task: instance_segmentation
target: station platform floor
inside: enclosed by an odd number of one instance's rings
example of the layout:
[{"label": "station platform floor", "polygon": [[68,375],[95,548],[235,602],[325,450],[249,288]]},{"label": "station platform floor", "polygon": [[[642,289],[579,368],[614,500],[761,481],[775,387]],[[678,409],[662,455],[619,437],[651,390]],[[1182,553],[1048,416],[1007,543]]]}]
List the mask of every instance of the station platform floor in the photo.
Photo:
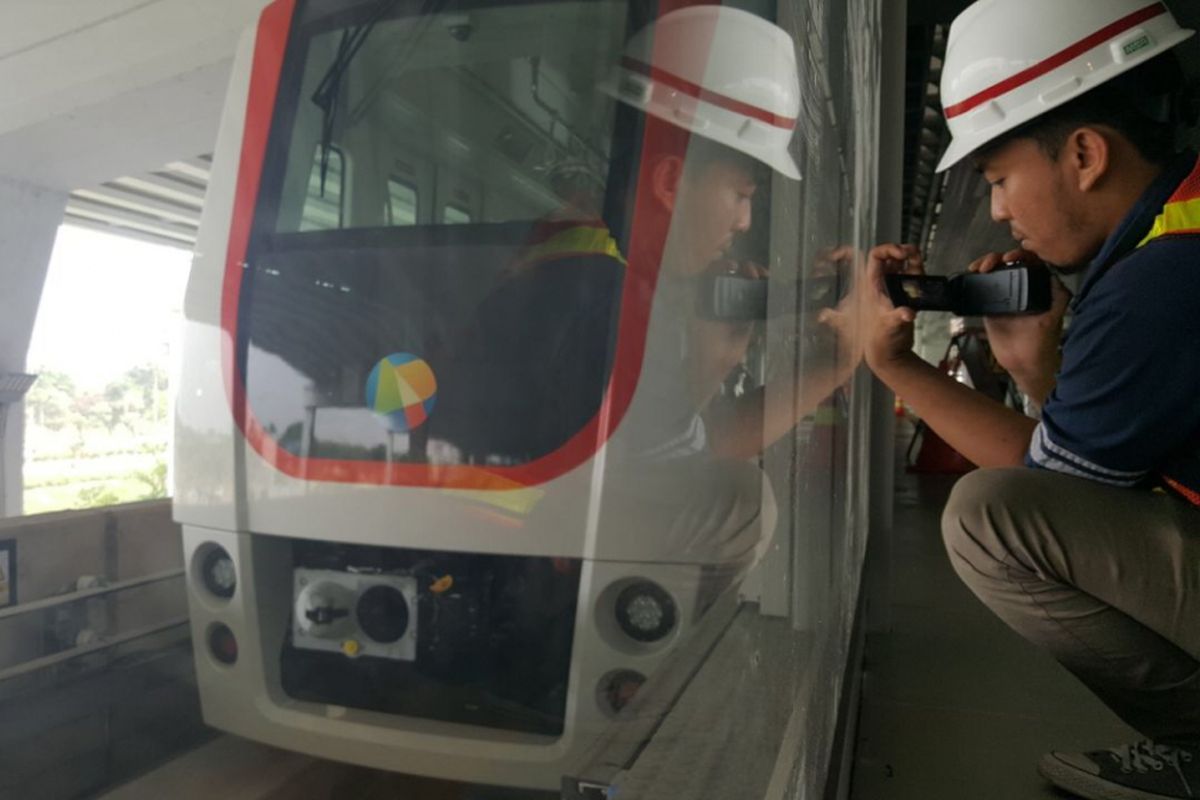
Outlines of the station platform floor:
[{"label": "station platform floor", "polygon": [[142,777],[100,796],[97,800],[307,800],[553,800],[559,794],[476,786],[381,771],[323,760],[226,735],[222,735]]},{"label": "station platform floor", "polygon": [[873,599],[881,632],[868,634],[863,665],[863,689],[851,793],[852,800],[1060,800],[1071,796],[1048,785],[1036,772],[1036,760],[1048,750],[1073,751],[1100,749],[1139,739],[1052,658],[1008,630],[959,580],[946,558],[940,535],[940,513],[957,476],[911,474],[898,467],[894,531],[883,559],[890,567]]}]

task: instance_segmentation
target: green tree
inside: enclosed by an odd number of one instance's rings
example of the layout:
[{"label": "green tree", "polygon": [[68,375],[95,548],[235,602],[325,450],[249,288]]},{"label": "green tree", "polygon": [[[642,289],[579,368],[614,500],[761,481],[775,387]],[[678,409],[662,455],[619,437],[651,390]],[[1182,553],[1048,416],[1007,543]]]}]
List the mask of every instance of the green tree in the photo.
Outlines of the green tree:
[{"label": "green tree", "polygon": [[96,508],[119,504],[121,500],[109,487],[101,485],[85,487],[78,492],[75,508]]},{"label": "green tree", "polygon": [[117,380],[109,383],[104,389],[103,396],[106,406],[106,413],[103,422],[111,435],[119,425],[124,425],[132,434],[134,430],[132,422],[136,413],[136,406],[137,398],[131,396],[129,384],[123,380]]},{"label": "green tree", "polygon": [[141,403],[140,407],[143,412],[152,412],[157,408],[159,395],[165,395],[167,384],[167,377],[165,369],[160,364],[149,363],[129,369],[126,375],[131,387],[141,393]]},{"label": "green tree", "polygon": [[70,405],[78,391],[73,380],[68,374],[52,370],[43,372],[31,388],[25,399],[27,413],[35,425],[54,431],[60,430],[68,423]]},{"label": "green tree", "polygon": [[101,392],[77,392],[68,405],[68,423],[75,429],[80,441],[85,441],[85,431],[101,427],[107,427],[107,421],[110,415],[109,405]]},{"label": "green tree", "polygon": [[165,461],[160,459],[149,470],[139,470],[133,473],[133,477],[147,488],[147,492],[142,495],[140,499],[146,500],[163,498],[167,496],[167,465]]}]

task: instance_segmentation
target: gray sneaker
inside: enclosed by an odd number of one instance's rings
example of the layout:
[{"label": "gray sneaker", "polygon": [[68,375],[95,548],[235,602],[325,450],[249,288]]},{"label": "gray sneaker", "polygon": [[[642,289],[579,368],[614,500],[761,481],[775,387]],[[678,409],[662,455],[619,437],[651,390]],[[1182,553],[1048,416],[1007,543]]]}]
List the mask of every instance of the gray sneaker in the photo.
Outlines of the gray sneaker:
[{"label": "gray sneaker", "polygon": [[1038,765],[1041,775],[1057,786],[1088,800],[1185,800],[1200,797],[1200,752],[1176,746],[1161,744],[1147,740],[1111,749],[1084,753],[1065,753],[1053,752],[1042,757]]}]

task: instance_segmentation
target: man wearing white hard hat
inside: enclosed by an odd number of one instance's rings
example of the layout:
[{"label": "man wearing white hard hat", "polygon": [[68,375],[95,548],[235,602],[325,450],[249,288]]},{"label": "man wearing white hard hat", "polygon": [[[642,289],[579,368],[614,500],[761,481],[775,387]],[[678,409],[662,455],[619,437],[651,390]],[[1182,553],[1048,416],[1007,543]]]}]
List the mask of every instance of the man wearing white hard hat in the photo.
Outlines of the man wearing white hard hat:
[{"label": "man wearing white hard hat", "polygon": [[[711,403],[723,380],[742,361],[754,327],[748,321],[724,322],[697,315],[694,293],[700,276],[719,271],[764,278],[760,268],[731,258],[735,243],[752,227],[752,201],[765,167],[791,181],[801,176],[789,149],[800,111],[800,95],[794,43],[785,31],[763,18],[738,9],[716,6],[694,6],[671,11],[636,33],[628,43],[607,93],[645,115],[636,224],[651,235],[634,236],[629,261],[661,265],[656,292],[656,317],[648,341],[647,361],[660,366],[643,372],[655,383],[638,389],[646,402],[632,410],[623,438],[633,444],[640,456],[679,457],[707,451],[746,459],[783,434],[850,373],[809,381],[801,393],[778,391],[784,403],[758,392],[734,402]],[[674,407],[673,420],[661,412]]]},{"label": "man wearing white hard hat", "polygon": [[[636,224],[643,234],[631,237],[629,264],[659,264],[642,380],[632,406],[613,443],[616,466],[609,478],[611,490],[635,500],[627,505],[662,544],[664,558],[697,558],[733,565],[732,580],[757,557],[765,544],[759,533],[772,527],[771,491],[762,491],[762,472],[748,460],[788,432],[849,378],[861,357],[849,315],[831,309],[827,320],[838,342],[837,359],[794,380],[781,380],[734,397],[720,388],[741,365],[757,326],[753,320],[725,320],[698,311],[697,290],[714,272],[764,279],[762,268],[734,256],[739,238],[751,230],[753,195],[772,172],[787,181],[801,176],[789,148],[801,110],[794,41],[779,26],[745,11],[720,6],[692,6],[667,13],[632,36],[607,91],[620,102],[644,114]],[[664,498],[686,496],[686,508]]]},{"label": "man wearing white hard hat", "polygon": [[[941,94],[953,140],[940,169],[969,158],[992,186],[991,216],[1009,227],[1021,250],[981,257],[971,269],[987,272],[1009,259],[1040,259],[1062,270],[1083,272],[1069,335],[1061,336],[1069,294],[1059,285],[1051,312],[1034,317],[986,319],[992,351],[1040,412],[1040,421],[993,402],[923,363],[911,352],[913,311],[893,308],[881,290],[865,355],[869,364],[941,436],[981,468],[958,483],[943,515],[943,533],[953,566],[974,593],[1019,634],[1045,648],[1146,740],[1088,753],[1048,753],[1038,765],[1045,778],[1077,795],[1108,800],[1200,797],[1200,353],[1200,166],[1195,152],[1177,153],[1173,134],[1185,115],[1182,71],[1171,49],[1190,37],[1163,3],[1144,0],[980,0],[960,15],[951,28]],[[896,246],[889,258],[870,265],[878,287],[886,271],[919,271],[919,255]]]},{"label": "man wearing white hard hat", "polygon": [[[830,310],[829,325],[841,343],[838,362],[792,385],[752,389],[737,396],[721,392],[741,365],[757,328],[756,319],[707,316],[700,310],[705,278],[719,272],[756,279],[766,277],[761,268],[735,256],[739,240],[752,229],[754,194],[772,172],[789,181],[801,176],[789,148],[800,115],[800,92],[794,42],[786,32],[766,19],[738,9],[707,5],[669,11],[633,34],[600,91],[621,104],[640,135],[616,144],[613,160],[628,159],[636,183],[624,202],[633,221],[627,243],[620,247],[597,212],[602,203],[570,202],[541,224],[504,283],[483,306],[477,317],[511,317],[514,308],[539,308],[537,323],[523,328],[528,341],[519,348],[549,392],[565,396],[576,365],[606,359],[612,330],[612,302],[601,299],[592,280],[581,299],[560,292],[555,303],[525,301],[591,268],[598,274],[620,271],[624,282],[609,282],[612,290],[652,299],[639,378],[632,401],[608,444],[598,542],[641,538],[652,559],[718,565],[725,576],[740,574],[762,549],[761,533],[773,513],[760,470],[747,460],[790,429],[847,379],[861,358],[861,348],[849,344],[849,315]],[[565,401],[560,410],[530,421],[530,427],[551,431],[550,442],[580,429],[579,414]],[[553,513],[553,497],[538,512]],[[504,329],[482,322],[478,330]],[[492,336],[480,348],[497,346]]]}]

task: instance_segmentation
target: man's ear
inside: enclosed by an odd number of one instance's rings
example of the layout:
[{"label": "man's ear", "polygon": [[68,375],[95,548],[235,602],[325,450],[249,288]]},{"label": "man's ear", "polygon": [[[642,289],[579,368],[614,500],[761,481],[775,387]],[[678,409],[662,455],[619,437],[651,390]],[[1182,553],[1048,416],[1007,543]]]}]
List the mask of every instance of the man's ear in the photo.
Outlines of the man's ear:
[{"label": "man's ear", "polygon": [[683,175],[683,160],[677,156],[663,156],[653,166],[651,172],[652,189],[654,198],[669,212],[674,212],[680,185]]},{"label": "man's ear", "polygon": [[1078,189],[1083,192],[1092,191],[1111,170],[1112,149],[1108,137],[1099,130],[1089,127],[1083,127],[1076,130],[1069,136],[1063,152],[1063,158],[1068,159],[1068,165],[1074,174]]}]

